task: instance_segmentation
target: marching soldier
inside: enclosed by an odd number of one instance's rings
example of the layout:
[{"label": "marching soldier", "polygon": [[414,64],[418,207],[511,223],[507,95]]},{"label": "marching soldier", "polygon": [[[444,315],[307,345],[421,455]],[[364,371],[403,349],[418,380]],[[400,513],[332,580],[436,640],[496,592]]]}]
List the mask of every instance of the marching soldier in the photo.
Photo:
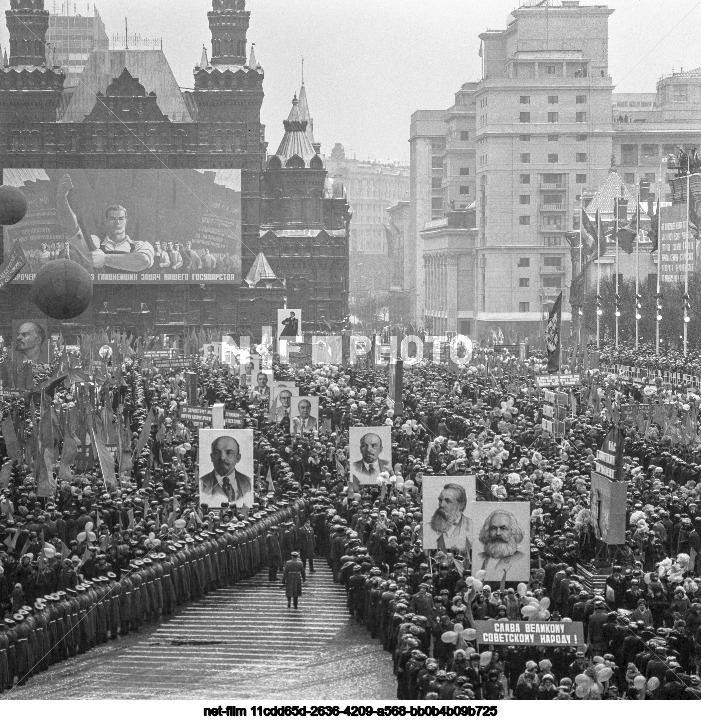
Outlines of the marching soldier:
[{"label": "marching soldier", "polygon": [[293,551],[291,560],[287,561],[284,566],[282,582],[286,589],[286,593],[289,609],[294,603],[294,608],[298,609],[298,599],[302,594],[302,582],[307,580],[304,566],[299,559],[299,551]]}]

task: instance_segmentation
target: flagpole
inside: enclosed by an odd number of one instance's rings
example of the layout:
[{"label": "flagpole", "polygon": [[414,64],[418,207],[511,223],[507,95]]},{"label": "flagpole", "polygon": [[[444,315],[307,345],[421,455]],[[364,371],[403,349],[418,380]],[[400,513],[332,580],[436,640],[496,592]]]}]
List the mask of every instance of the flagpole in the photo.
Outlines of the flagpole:
[{"label": "flagpole", "polygon": [[690,210],[690,151],[687,155],[687,166],[686,189],[687,198],[685,244],[684,288],[683,331],[683,354],[686,358],[688,350],[688,324],[686,321],[686,305],[688,292],[689,260],[689,232]]},{"label": "flagpole", "polygon": [[601,255],[600,251],[601,245],[601,231],[600,214],[597,209],[596,219],[597,217],[597,273],[596,296],[597,300],[596,307],[596,344],[597,350],[600,349],[600,321],[601,317],[600,298],[601,270]]},{"label": "flagpole", "polygon": [[640,263],[640,258],[639,254],[640,248],[640,224],[639,219],[640,197],[640,186],[638,185],[636,212],[636,266],[635,289],[635,349],[638,350],[639,346],[639,325],[640,315],[638,307],[639,285]]},{"label": "flagpole", "polygon": [[656,327],[656,355],[659,356],[660,348],[660,313],[657,308],[660,303],[661,275],[661,206],[660,202],[663,188],[663,167],[661,163],[660,170],[660,178],[657,196],[657,271],[656,284],[656,303],[655,307]]},{"label": "flagpole", "polygon": [[619,303],[619,228],[618,223],[619,199],[615,197],[615,205],[614,209],[615,213],[615,293],[615,348],[618,349],[619,345],[619,316],[620,314]]},{"label": "flagpole", "polygon": [[580,288],[581,297],[578,293],[577,322],[577,352],[575,355],[574,366],[571,372],[577,372],[578,358],[581,346],[582,306],[586,279],[584,275],[583,248],[583,222],[584,185],[582,185],[580,196],[580,212],[579,235],[579,272],[582,277]]}]

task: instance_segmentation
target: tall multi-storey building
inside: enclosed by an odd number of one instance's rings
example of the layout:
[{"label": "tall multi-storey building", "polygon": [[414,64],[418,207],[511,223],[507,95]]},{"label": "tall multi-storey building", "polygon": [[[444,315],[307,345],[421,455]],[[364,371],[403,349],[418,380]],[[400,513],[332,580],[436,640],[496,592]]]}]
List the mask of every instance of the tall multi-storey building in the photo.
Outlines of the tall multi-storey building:
[{"label": "tall multi-storey building", "polygon": [[350,287],[351,302],[360,302],[372,295],[385,295],[389,289],[386,264],[387,256],[386,225],[388,221],[387,208],[409,197],[409,167],[398,163],[359,160],[347,157],[344,146],[337,142],[326,162],[330,175],[343,181],[352,207],[353,219],[350,241],[350,260],[351,264]]},{"label": "tall multi-storey building", "polygon": [[63,89],[77,87],[82,72],[93,50],[109,50],[109,40],[104,23],[95,4],[81,1],[79,9],[76,2],[60,2],[57,0],[53,1],[53,10],[49,17],[49,27],[46,37],[46,49],[47,63],[59,65],[65,72],[66,78]]},{"label": "tall multi-storey building", "polygon": [[701,144],[701,70],[682,71],[660,78],[656,93],[614,95],[608,68],[608,19],[613,11],[604,5],[586,6],[575,0],[532,0],[512,12],[504,30],[490,30],[481,34],[482,80],[463,85],[452,108],[445,111],[417,111],[411,118],[411,234],[417,258],[415,320],[435,332],[458,331],[480,338],[492,331],[515,341],[541,332],[545,315],[562,289],[566,301],[573,271],[565,233],[578,227],[582,193],[590,199],[615,169],[634,198],[633,184],[667,180],[666,159],[679,145],[687,149]]}]

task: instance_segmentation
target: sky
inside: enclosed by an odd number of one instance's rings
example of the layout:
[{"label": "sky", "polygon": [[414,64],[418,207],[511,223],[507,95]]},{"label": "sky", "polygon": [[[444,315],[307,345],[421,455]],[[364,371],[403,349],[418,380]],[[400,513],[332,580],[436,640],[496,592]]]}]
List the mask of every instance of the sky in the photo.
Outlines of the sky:
[{"label": "sky", "polygon": [[[347,153],[360,159],[390,159],[408,161],[410,116],[416,109],[446,109],[454,102],[454,94],[464,82],[481,78],[478,34],[487,29],[504,29],[509,13],[519,5],[519,0],[247,0],[247,9],[252,12],[248,41],[255,43],[256,57],[265,70],[263,116],[271,152],[276,150],[283,133],[282,121],[287,117],[294,93],[300,89],[304,56],[304,75],[317,141],[322,142],[322,152],[329,153],[336,142],[343,143]],[[701,66],[701,0],[610,0],[609,41],[610,70],[618,92],[654,92],[657,79],[664,73]],[[96,4],[110,34],[123,31],[125,16],[129,21],[129,31],[147,37],[162,37],[164,50],[182,88],[193,86],[193,67],[200,59],[203,45],[211,46],[207,14],[212,0],[99,0]],[[8,34],[3,22],[0,42],[5,46]],[[9,9],[9,0],[0,0],[0,8]],[[54,0],[46,0],[46,8],[52,11]],[[79,9],[87,0],[76,0]]]}]

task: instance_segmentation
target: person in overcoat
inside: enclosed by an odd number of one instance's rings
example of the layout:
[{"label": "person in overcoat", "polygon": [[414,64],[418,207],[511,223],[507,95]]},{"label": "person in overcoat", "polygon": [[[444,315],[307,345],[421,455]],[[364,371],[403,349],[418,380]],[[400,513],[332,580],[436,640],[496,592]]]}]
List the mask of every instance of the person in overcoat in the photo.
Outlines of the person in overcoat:
[{"label": "person in overcoat", "polygon": [[302,582],[307,580],[304,566],[300,560],[298,551],[292,551],[292,558],[285,563],[283,573],[282,582],[286,589],[286,593],[289,609],[293,602],[295,610],[298,606],[298,599],[302,594]]}]

